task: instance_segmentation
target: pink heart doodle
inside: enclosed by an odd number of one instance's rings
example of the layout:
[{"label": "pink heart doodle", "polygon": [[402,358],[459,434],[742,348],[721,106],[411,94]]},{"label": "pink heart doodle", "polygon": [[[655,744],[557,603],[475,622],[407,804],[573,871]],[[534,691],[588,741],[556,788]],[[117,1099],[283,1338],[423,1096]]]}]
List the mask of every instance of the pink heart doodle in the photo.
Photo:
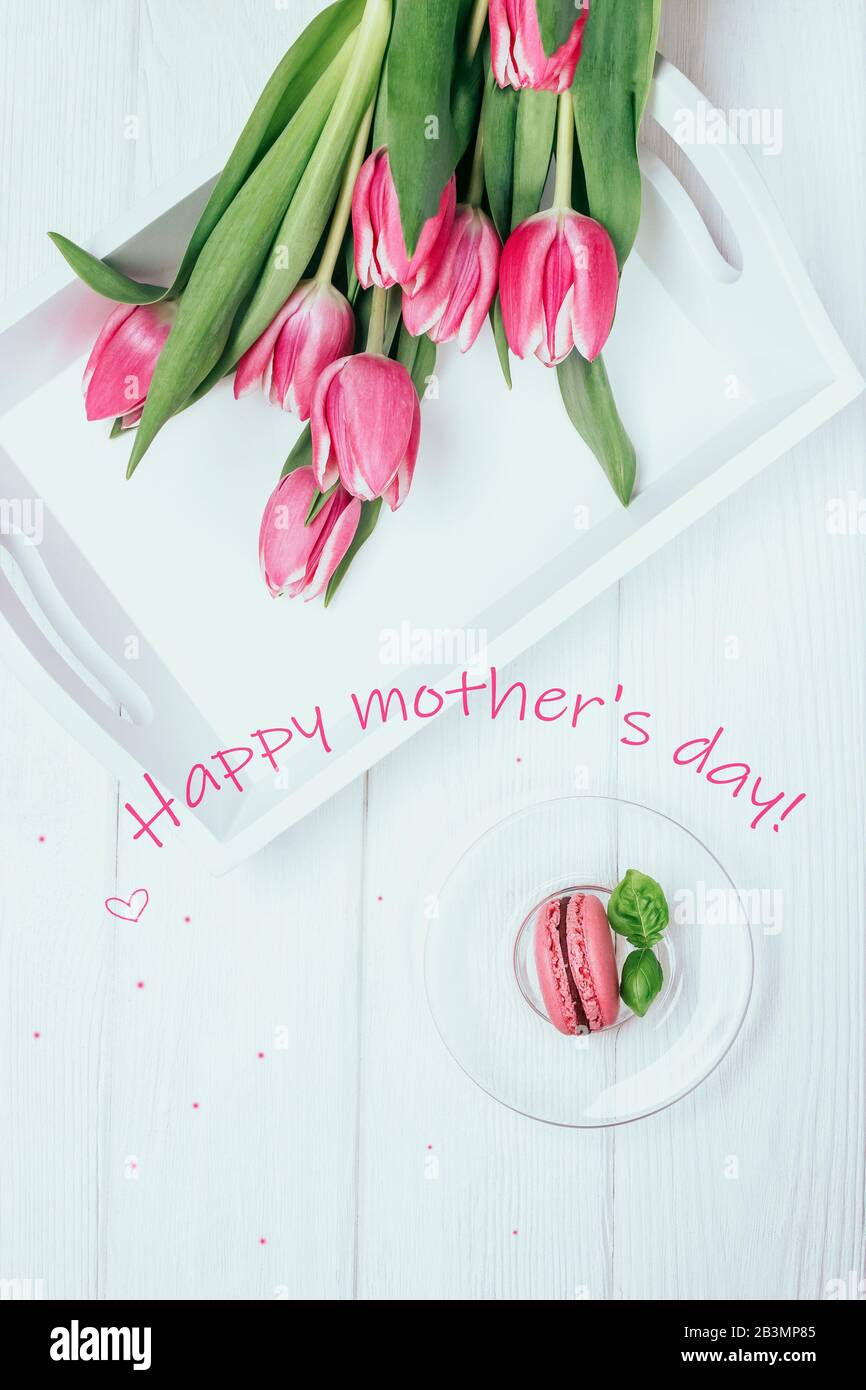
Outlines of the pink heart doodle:
[{"label": "pink heart doodle", "polygon": [[128,901],[121,898],[114,897],[106,899],[104,905],[109,913],[119,919],[137,923],[148,905],[149,901],[149,894],[147,889],[139,888],[132,893]]}]

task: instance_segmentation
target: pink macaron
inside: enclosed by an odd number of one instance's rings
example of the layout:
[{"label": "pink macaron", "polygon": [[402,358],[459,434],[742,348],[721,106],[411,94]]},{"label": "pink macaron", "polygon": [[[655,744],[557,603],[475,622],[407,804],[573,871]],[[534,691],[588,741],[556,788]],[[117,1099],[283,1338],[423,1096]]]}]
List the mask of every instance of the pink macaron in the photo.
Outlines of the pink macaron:
[{"label": "pink macaron", "polygon": [[535,958],[539,984],[549,1019],[561,1033],[572,1035],[601,1030],[616,1022],[619,1011],[619,984],[613,939],[603,904],[592,894],[576,894],[546,904],[539,909],[535,927]]}]

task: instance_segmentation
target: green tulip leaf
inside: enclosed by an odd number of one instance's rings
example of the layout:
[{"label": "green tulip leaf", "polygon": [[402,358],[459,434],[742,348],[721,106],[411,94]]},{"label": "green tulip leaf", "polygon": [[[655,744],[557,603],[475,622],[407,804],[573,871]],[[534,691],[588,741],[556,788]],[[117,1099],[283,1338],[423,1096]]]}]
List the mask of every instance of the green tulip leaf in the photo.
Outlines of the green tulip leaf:
[{"label": "green tulip leaf", "polygon": [[48,232],[49,237],[78,277],[90,288],[102,296],[118,303],[138,305],[154,303],[165,298],[168,293],[167,288],[136,281],[115,268],[108,262],[96,257],[57,232]]},{"label": "green tulip leaf", "polygon": [[499,89],[490,71],[486,85],[482,113],[482,128],[485,184],[491,211],[500,238],[504,243],[512,229],[512,211],[514,180],[514,149],[519,100],[519,94],[511,88]]},{"label": "green tulip leaf", "polygon": [[662,0],[592,0],[573,91],[577,139],[583,164],[589,213],[606,227],[616,247],[619,264],[622,268],[633,246],[641,215],[641,178],[637,153],[638,132],[652,81]]},{"label": "green tulip leaf", "polygon": [[325,594],[324,608],[329,606],[357,554],[372,534],[379,519],[382,505],[381,498],[370,502],[362,503],[360,520],[354,537],[346,554],[329,581]]},{"label": "green tulip leaf", "polygon": [[620,986],[620,995],[624,1003],[639,1017],[644,1017],[650,1006],[661,990],[663,982],[663,971],[661,965],[651,949],[636,949],[628,955],[623,965]]},{"label": "green tulip leaf", "polygon": [[437,356],[437,346],[427,335],[422,335],[411,371],[412,380],[419,398],[423,402],[431,378],[435,371]]},{"label": "green tulip leaf", "polygon": [[393,357],[409,371],[419,399],[423,400],[429,377],[435,367],[437,352],[436,346],[426,334],[415,337],[410,334],[405,324],[401,324],[400,334]]},{"label": "green tulip leaf", "polygon": [[237,311],[252,291],[286,210],[304,176],[337,96],[347,78],[355,44],[351,38],[246,182],[204,246],[179,304],[177,317],[156,365],[127,471],[130,477],[162,425],[179,410],[210,374],[222,375],[221,358]]},{"label": "green tulip leaf", "polygon": [[317,490],[310,505],[305,521],[305,526],[309,526],[313,522],[336,491],[339,484],[339,480],[324,492]]},{"label": "green tulip leaf", "polygon": [[313,151],[307,158],[297,190],[273,236],[273,243],[252,296],[232,328],[218,369],[221,374],[230,369],[265,330],[291,294],[307,268],[333,211],[348,157],[362,120],[376,94],[388,39],[391,17],[391,0],[370,0],[357,35],[351,64]]},{"label": "green tulip leaf", "polygon": [[600,355],[593,363],[587,362],[575,349],[557,368],[557,376],[562,397],[572,423],[598,460],[620,502],[627,508],[631,499],[636,475],[636,457],[635,450],[619,415],[603,360]]},{"label": "green tulip leaf", "polygon": [[556,52],[569,38],[579,15],[580,5],[574,0],[536,0],[537,12],[542,42],[545,52],[549,56]]},{"label": "green tulip leaf", "polygon": [[280,476],[280,481],[300,467],[312,467],[312,450],[311,429],[307,423],[292,449],[282,469]]},{"label": "green tulip leaf", "polygon": [[495,344],[500,365],[507,388],[512,390],[512,377],[510,363],[510,353],[505,331],[500,295],[497,293],[490,311],[490,318]]},{"label": "green tulip leaf", "polygon": [[631,945],[644,949],[652,947],[660,940],[669,920],[668,904],[661,886],[652,877],[630,868],[623,879],[615,888],[608,903],[607,914],[611,928],[619,934],[625,936]]},{"label": "green tulip leaf", "polygon": [[405,242],[411,257],[424,225],[438,210],[442,193],[463,152],[452,114],[452,87],[459,55],[458,36],[463,7],[460,0],[395,0],[393,27],[385,74],[387,113],[387,141],[390,165],[397,193]]},{"label": "green tulip leaf", "polygon": [[248,177],[268,152],[322,76],[338,56],[347,40],[360,23],[365,0],[337,0],[311,22],[281,60],[265,87],[231,153],[194,231],[172,288],[176,292],[183,288],[206,241]]}]

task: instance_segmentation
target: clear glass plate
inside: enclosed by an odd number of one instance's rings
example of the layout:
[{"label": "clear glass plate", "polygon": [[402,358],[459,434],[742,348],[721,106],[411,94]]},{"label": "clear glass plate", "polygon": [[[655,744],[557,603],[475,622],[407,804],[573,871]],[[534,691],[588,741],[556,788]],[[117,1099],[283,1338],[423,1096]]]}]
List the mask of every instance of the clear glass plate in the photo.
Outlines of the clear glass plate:
[{"label": "clear glass plate", "polygon": [[[674,1103],[701,1083],[724,1057],[739,1032],[748,1007],[753,980],[753,949],[750,928],[733,881],[712,853],[682,825],[649,808],[611,798],[580,796],[537,804],[496,824],[476,841],[454,867],[438,897],[438,914],[429,923],[425,951],[425,981],[429,1005],[439,1033],[457,1063],[488,1094],[510,1108],[544,1122],[573,1127],[599,1127],[634,1121]],[[622,1006],[615,1026],[574,1038],[559,1033],[546,1017],[535,973],[531,926],[536,908],[547,899],[578,890],[595,892],[604,902],[629,867],[658,879],[670,905],[671,922],[657,951],[664,971],[663,990],[642,1020]],[[616,937],[619,965],[631,948]]]}]

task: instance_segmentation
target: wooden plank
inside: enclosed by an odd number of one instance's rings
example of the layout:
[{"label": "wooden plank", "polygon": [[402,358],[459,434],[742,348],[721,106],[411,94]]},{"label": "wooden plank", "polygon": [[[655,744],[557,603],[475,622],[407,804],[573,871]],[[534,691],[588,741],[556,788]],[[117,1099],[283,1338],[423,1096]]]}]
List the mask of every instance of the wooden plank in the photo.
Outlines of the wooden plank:
[{"label": "wooden plank", "polygon": [[[441,1043],[426,1008],[422,964],[426,899],[440,888],[439,864],[455,863],[480,831],[525,804],[586,789],[607,793],[614,775],[611,749],[591,728],[531,727],[514,719],[467,718],[453,712],[370,772],[370,784],[363,952],[358,1297],[366,1298],[468,1299],[605,1297],[610,1295],[611,1137],[604,1132],[572,1132],[531,1121],[496,1104],[463,1075]],[[614,590],[502,674],[503,681],[521,679],[538,692],[554,686],[591,693],[608,686],[617,643],[617,596]],[[532,843],[526,845],[526,864],[532,865]]]},{"label": "wooden plank", "polygon": [[[660,807],[701,835],[743,887],[777,894],[781,920],[758,923],[756,993],[743,1035],[722,1067],[698,1092],[662,1116],[616,1134],[614,1283],[624,1298],[825,1298],[829,1282],[860,1268],[863,1233],[862,1047],[864,1026],[862,900],[864,609],[862,536],[827,534],[828,506],[835,497],[864,496],[862,401],[673,543],[622,585],[623,678],[640,683],[665,735],[620,764],[623,791]],[[863,258],[852,254],[848,227],[863,225],[863,181],[839,173],[863,167],[864,83],[860,58],[866,38],[866,16],[860,6],[834,5],[817,31],[809,27],[809,68],[814,80],[846,92],[846,119],[828,98],[804,103],[798,74],[803,68],[808,7],[667,3],[663,49],[725,108],[778,107],[784,115],[784,155],[755,154],[831,315],[862,363]],[[807,790],[809,799],[777,836],[768,826],[754,831],[730,794],[671,764],[670,751],[680,739],[713,732],[720,722],[729,730],[727,760],[751,759],[774,789]]]},{"label": "wooden plank", "polygon": [[351,1296],[353,1272],[359,902],[362,790],[359,782],[234,873],[217,881],[179,850],[132,842],[122,820],[118,859],[119,892],[147,885],[152,901],[139,927],[118,923],[110,980],[111,1026],[103,1063],[106,1094],[103,1135],[102,1218],[106,1237],[105,1296],[127,1298],[338,1298]]},{"label": "wooden plank", "polygon": [[[43,712],[4,667],[0,672],[0,838],[4,866],[0,929],[0,968],[3,1044],[0,1048],[0,1278],[20,1283],[24,1296],[52,1298],[97,1296],[100,1251],[99,1142],[104,1034],[110,995],[108,972],[112,944],[102,904],[113,885],[116,790],[110,777]],[[135,15],[129,6],[52,2],[38,5],[5,5],[0,14],[0,83],[7,94],[0,133],[0,203],[4,212],[0,252],[0,295],[9,295],[52,264],[56,254],[44,232],[52,226],[83,237],[118,213],[131,199],[132,152],[122,138],[122,116],[133,63]]]}]

